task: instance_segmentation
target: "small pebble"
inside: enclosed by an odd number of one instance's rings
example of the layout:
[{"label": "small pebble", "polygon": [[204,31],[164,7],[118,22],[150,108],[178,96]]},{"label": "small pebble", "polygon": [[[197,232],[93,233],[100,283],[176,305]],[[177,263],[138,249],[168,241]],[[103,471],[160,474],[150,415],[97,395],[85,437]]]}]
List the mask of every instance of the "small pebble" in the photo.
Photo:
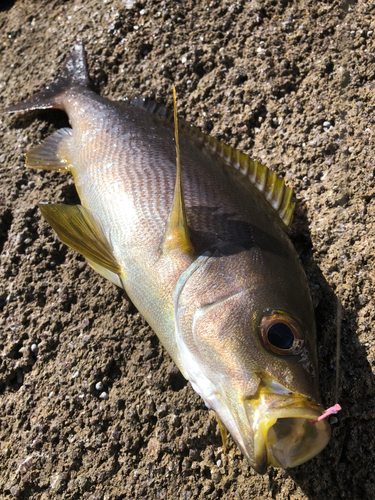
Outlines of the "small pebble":
[{"label": "small pebble", "polygon": [[32,353],[37,354],[38,352],[38,345],[34,343],[34,344],[31,345],[30,349]]},{"label": "small pebble", "polygon": [[358,297],[358,302],[362,305],[366,304],[367,302],[367,297],[361,294]]},{"label": "small pebble", "polygon": [[13,497],[17,497],[19,496],[21,492],[20,488],[16,485],[17,486],[14,486],[10,488],[10,492]]},{"label": "small pebble", "polygon": [[180,417],[174,414],[173,414],[171,418],[171,425],[174,427],[179,427],[181,425],[181,421]]},{"label": "small pebble", "polygon": [[147,347],[145,350],[144,354],[145,360],[148,360],[154,358],[156,354],[155,350],[151,348]]},{"label": "small pebble", "polygon": [[221,481],[222,477],[220,471],[216,470],[212,470],[211,473],[211,477],[213,482],[215,483],[219,483]]},{"label": "small pebble", "polygon": [[330,127],[330,125],[331,125],[329,121],[325,121],[323,124],[323,127]]},{"label": "small pebble", "polygon": [[167,406],[163,403],[157,407],[157,412],[158,418],[162,418],[166,416],[167,414]]},{"label": "small pebble", "polygon": [[96,383],[95,388],[97,391],[101,391],[104,387],[103,383],[101,382],[103,381],[100,381]]},{"label": "small pebble", "polygon": [[104,400],[107,400],[108,399],[108,395],[107,393],[103,391],[100,395],[100,398]]}]

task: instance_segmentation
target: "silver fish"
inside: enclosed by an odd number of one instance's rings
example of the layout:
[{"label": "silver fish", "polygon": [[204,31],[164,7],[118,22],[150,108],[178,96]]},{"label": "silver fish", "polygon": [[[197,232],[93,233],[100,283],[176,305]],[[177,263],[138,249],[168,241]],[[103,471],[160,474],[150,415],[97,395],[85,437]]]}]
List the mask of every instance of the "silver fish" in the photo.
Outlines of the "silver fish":
[{"label": "silver fish", "polygon": [[255,161],[184,122],[180,126],[181,165],[173,147],[173,126],[168,112],[158,104],[139,98],[121,106],[90,91],[83,45],[77,44],[73,49],[58,79],[31,98],[3,111],[10,112],[56,107],[66,112],[72,127],[59,130],[27,153],[26,166],[72,173],[82,205],[76,206],[41,204],[42,214],[65,243],[85,256],[94,269],[124,289],[155,332],[180,370],[221,421],[221,430],[227,428],[250,463],[258,472],[264,473],[269,465],[286,468],[296,466],[315,456],[328,444],[331,429],[325,420],[314,423],[323,412],[318,391],[318,375],[314,314],[306,278],[286,231],[293,214],[292,192],[277,175]]}]

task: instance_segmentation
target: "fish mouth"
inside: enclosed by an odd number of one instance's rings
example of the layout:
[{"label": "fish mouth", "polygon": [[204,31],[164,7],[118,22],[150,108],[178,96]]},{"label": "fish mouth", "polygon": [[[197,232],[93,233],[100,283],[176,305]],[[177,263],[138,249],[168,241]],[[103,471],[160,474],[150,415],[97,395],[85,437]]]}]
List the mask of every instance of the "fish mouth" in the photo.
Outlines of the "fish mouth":
[{"label": "fish mouth", "polygon": [[287,413],[288,416],[279,416],[275,414],[261,421],[254,436],[254,455],[256,466],[256,470],[261,473],[265,472],[268,465],[281,468],[290,468],[298,466],[314,457],[318,454],[325,448],[329,441],[331,432],[330,427],[326,420],[313,423],[322,413],[322,411],[312,411],[308,413],[301,409],[300,411]]},{"label": "fish mouth", "polygon": [[326,420],[317,421],[324,411],[322,406],[310,398],[297,394],[282,395],[273,393],[263,392],[258,399],[250,399],[245,402],[245,408],[248,420],[253,430],[253,456],[248,458],[255,470],[263,475],[266,471],[268,466],[283,468],[292,468],[302,464],[319,454],[326,446],[330,440],[331,432],[330,426]]}]

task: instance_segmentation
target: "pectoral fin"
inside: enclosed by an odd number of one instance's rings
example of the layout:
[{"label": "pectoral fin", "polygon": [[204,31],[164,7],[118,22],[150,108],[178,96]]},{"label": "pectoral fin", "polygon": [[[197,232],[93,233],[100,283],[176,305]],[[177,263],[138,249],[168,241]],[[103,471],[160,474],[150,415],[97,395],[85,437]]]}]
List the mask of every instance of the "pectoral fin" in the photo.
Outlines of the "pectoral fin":
[{"label": "pectoral fin", "polygon": [[[275,211],[283,222],[286,229],[291,225],[295,204],[292,198],[292,189],[286,185],[284,179],[244,153],[227,145],[214,137],[206,134],[193,125],[192,125],[180,119],[179,128],[181,133],[188,136],[206,148],[236,170],[250,183],[260,192]],[[131,104],[154,114],[160,118],[169,121],[173,120],[172,114],[169,109],[150,99],[142,97],[135,97],[130,102]]]},{"label": "pectoral fin", "polygon": [[87,209],[80,205],[73,206],[63,205],[41,204],[40,209],[45,219],[57,233],[61,241],[73,249],[80,253],[87,259],[93,263],[117,275],[121,274],[121,269],[114,256],[110,245],[104,235],[99,223],[95,220]]},{"label": "pectoral fin", "polygon": [[176,155],[177,171],[174,195],[172,206],[167,222],[162,247],[162,253],[166,254],[172,251],[178,251],[188,255],[194,254],[194,248],[189,233],[185,209],[182,186],[181,175],[181,169],[179,145],[178,134],[177,109],[176,106],[175,89],[173,87],[174,113],[175,134],[176,148]]}]

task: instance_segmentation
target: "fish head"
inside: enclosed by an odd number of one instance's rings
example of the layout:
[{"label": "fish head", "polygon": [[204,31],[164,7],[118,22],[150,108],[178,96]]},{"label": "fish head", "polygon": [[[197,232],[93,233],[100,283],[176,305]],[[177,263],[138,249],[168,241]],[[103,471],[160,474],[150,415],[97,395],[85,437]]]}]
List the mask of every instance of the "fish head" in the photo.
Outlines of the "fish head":
[{"label": "fish head", "polygon": [[255,470],[264,474],[268,465],[284,468],[298,466],[318,454],[328,443],[330,436],[330,425],[324,420],[314,423],[323,412],[318,390],[316,336],[312,303],[306,278],[298,260],[294,256],[272,255],[255,247],[250,250],[238,250],[226,255],[221,252],[200,257],[181,277],[174,294],[175,310],[176,338],[185,369],[185,374],[207,405],[215,411]]}]

